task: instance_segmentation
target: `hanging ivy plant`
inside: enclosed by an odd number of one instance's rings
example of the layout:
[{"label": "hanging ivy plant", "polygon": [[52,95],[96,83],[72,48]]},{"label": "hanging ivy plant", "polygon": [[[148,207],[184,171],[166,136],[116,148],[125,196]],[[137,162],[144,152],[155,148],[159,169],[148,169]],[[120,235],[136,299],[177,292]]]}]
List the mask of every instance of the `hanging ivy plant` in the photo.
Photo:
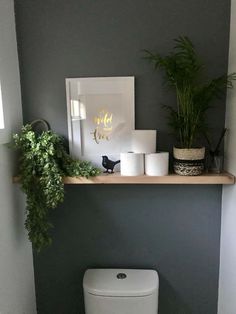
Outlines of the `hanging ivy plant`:
[{"label": "hanging ivy plant", "polygon": [[64,191],[63,176],[81,176],[86,177],[99,175],[100,171],[97,168],[93,167],[91,163],[72,159],[68,154],[64,146],[64,139],[55,133],[49,130],[38,133],[33,130],[31,125],[28,124],[22,127],[21,133],[13,135],[14,145],[20,152],[20,160],[19,171],[21,187],[27,198],[26,211],[27,215],[25,223],[29,239],[32,243],[34,249],[38,251],[51,244],[52,240],[50,236],[49,231],[52,225],[48,220],[49,210],[57,207],[64,199]]}]

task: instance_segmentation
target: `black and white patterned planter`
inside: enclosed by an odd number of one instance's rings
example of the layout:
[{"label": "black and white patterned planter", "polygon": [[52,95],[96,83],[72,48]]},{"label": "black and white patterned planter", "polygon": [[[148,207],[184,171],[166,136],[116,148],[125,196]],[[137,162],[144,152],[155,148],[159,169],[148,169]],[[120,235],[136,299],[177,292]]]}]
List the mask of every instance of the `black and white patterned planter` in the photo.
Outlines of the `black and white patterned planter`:
[{"label": "black and white patterned planter", "polygon": [[173,165],[175,173],[180,175],[187,176],[196,176],[201,175],[204,169],[205,147],[200,148],[196,148],[184,149],[174,147],[173,151],[174,159]]}]

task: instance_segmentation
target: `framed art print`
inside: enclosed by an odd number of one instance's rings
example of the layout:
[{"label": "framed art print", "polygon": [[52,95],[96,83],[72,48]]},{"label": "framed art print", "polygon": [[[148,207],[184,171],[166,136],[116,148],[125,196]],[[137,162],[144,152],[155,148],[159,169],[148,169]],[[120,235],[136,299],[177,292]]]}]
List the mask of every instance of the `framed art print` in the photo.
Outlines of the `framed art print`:
[{"label": "framed art print", "polygon": [[120,153],[129,151],[131,148],[130,144],[131,132],[135,127],[134,116],[134,77],[98,77],[96,78],[70,78],[66,79],[67,108],[69,141],[70,153],[74,158],[78,158],[82,160],[89,160],[99,167],[101,164],[101,156],[106,155],[111,159],[116,160],[120,158]]}]

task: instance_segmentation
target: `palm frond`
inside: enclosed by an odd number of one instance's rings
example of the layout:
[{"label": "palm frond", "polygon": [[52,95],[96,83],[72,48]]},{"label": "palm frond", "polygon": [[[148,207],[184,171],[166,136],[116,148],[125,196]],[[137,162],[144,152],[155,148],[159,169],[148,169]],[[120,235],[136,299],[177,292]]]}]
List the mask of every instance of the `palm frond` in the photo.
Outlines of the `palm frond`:
[{"label": "palm frond", "polygon": [[169,113],[169,117],[168,124],[177,134],[182,147],[191,147],[199,134],[207,129],[207,125],[205,115],[206,111],[211,107],[214,100],[221,97],[225,94],[226,88],[233,88],[233,81],[236,80],[236,72],[228,75],[224,74],[205,83],[199,84],[201,74],[203,69],[203,65],[197,54],[194,45],[187,36],[181,36],[173,41],[175,41],[175,45],[173,49],[169,54],[165,56],[145,50],[145,59],[154,64],[154,68],[162,70],[164,73],[164,81],[170,86],[175,89],[177,98],[177,105],[175,109],[170,106],[165,106]]},{"label": "palm frond", "polygon": [[195,79],[198,73],[202,67],[202,65],[195,51],[194,45],[193,44],[188,37],[184,36],[180,36],[179,38],[175,39],[176,44],[174,48],[175,52],[175,56],[177,57],[178,64],[183,70],[185,74],[186,78],[193,80]]}]

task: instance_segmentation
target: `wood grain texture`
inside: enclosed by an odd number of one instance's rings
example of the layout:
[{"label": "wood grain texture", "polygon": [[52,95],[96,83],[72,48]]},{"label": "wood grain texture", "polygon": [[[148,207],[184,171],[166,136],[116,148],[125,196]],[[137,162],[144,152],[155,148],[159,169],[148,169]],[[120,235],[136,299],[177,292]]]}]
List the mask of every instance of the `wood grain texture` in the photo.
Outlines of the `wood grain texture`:
[{"label": "wood grain texture", "polygon": [[[182,176],[174,174],[170,174],[167,176],[145,176],[147,175],[139,176],[121,176],[120,173],[108,174],[104,174],[94,177],[85,178],[83,177],[64,177],[64,184],[206,184],[204,185],[211,184],[235,184],[235,177],[231,174],[226,172],[222,172],[224,173],[218,174],[207,173],[199,176]],[[21,179],[18,177],[14,177],[13,180],[14,183],[18,183]]]}]

